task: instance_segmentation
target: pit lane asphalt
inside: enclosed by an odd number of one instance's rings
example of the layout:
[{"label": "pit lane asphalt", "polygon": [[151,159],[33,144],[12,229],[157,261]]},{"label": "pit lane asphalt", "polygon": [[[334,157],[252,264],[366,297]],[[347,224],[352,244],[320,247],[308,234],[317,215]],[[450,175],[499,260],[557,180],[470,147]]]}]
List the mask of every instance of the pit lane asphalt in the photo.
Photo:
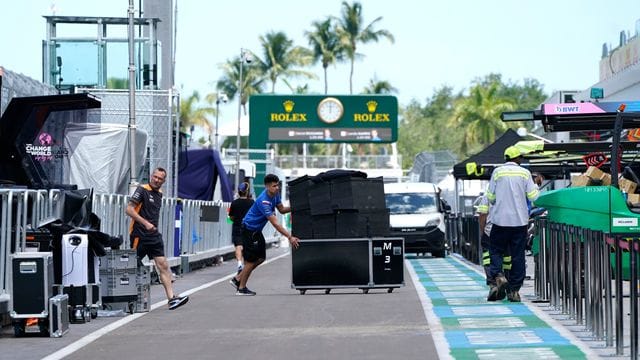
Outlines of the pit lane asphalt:
[{"label": "pit lane asphalt", "polygon": [[235,269],[235,260],[185,274],[174,282],[176,292],[190,294],[190,302],[173,312],[167,309],[164,292],[160,284],[151,287],[152,309],[149,313],[141,313],[119,317],[99,317],[83,324],[71,324],[69,332],[61,338],[32,337],[14,338],[12,327],[4,327],[0,335],[0,358],[45,359],[155,359],[159,358],[210,359],[228,358],[235,359],[428,359],[438,357],[435,348],[420,300],[405,268],[405,286],[388,293],[385,289],[371,289],[367,295],[357,288],[333,289],[329,295],[322,291],[308,290],[304,296],[291,287],[291,259],[288,248],[273,248],[268,250],[268,260],[254,272],[248,286],[259,294],[253,297],[235,296],[235,291],[228,282]]}]

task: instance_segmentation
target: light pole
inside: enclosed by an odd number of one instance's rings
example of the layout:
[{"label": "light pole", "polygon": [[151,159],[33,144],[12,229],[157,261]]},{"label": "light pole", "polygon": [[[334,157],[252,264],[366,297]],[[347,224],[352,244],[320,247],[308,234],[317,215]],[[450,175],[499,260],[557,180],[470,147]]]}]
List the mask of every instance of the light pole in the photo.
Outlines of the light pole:
[{"label": "light pole", "polygon": [[243,66],[244,62],[251,63],[250,53],[245,49],[241,48],[240,51],[239,77],[238,90],[239,95],[238,102],[238,116],[237,125],[236,148],[236,164],[235,181],[234,186],[236,190],[239,185],[240,177],[240,148],[241,126],[241,114],[242,102],[243,80]]},{"label": "light pole", "polygon": [[219,152],[220,151],[219,144],[219,132],[218,127],[219,121],[218,123],[219,115],[219,106],[220,102],[227,103],[228,99],[227,95],[225,93],[219,92],[218,92],[216,96],[216,113],[215,134],[215,138],[214,149]]}]

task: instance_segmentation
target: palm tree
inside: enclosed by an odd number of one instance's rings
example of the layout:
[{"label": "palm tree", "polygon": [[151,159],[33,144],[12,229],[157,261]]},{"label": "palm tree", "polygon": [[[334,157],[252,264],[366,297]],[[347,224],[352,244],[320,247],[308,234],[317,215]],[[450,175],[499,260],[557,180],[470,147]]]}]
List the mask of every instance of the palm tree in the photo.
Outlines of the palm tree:
[{"label": "palm tree", "polygon": [[[242,98],[239,99],[245,115],[247,114],[246,105],[250,96],[254,94],[258,94],[263,92],[262,88],[264,81],[264,77],[260,67],[247,65],[243,65],[242,82],[241,86],[242,90]],[[224,74],[218,81],[216,86],[218,90],[224,92],[230,99],[234,99],[238,95],[240,87],[238,85],[240,78],[240,57],[238,56],[221,65]],[[216,94],[210,94],[206,97],[215,98]]]},{"label": "palm tree", "polygon": [[370,81],[368,85],[363,90],[363,94],[386,94],[397,93],[397,89],[391,85],[389,81],[383,80],[378,80],[374,76]]},{"label": "palm tree", "polygon": [[365,26],[362,14],[362,5],[356,1],[350,6],[346,1],[342,1],[342,7],[341,18],[338,18],[337,32],[341,45],[350,61],[350,75],[349,80],[350,90],[350,94],[353,94],[353,84],[354,62],[356,57],[362,56],[356,52],[358,43],[365,44],[371,42],[376,42],[382,37],[387,38],[392,44],[394,41],[394,37],[388,30],[375,30],[375,26],[383,17],[378,17],[369,24]]},{"label": "palm tree", "polygon": [[344,52],[342,48],[334,26],[332,17],[328,17],[325,21],[316,21],[312,23],[313,31],[306,31],[305,36],[307,37],[313,53],[313,59],[314,63],[321,62],[324,74],[324,93],[328,94],[328,82],[327,69],[329,65],[334,64],[338,61],[342,61],[344,57]]},{"label": "palm tree", "polygon": [[180,105],[179,119],[182,128],[185,132],[193,126],[200,126],[206,131],[210,139],[212,132],[212,127],[207,116],[215,116],[216,112],[216,108],[209,106],[199,106],[200,97],[198,92],[194,91],[191,95],[181,100]]},{"label": "palm tree", "polygon": [[501,121],[500,114],[505,111],[510,111],[514,109],[513,102],[499,95],[500,89],[500,83],[496,82],[486,84],[477,84],[470,89],[469,96],[462,99],[455,104],[453,118],[455,126],[460,129],[467,129],[461,145],[461,153],[466,154],[478,147],[481,147],[494,142],[497,135],[502,134],[508,127]]},{"label": "palm tree", "polygon": [[260,64],[266,77],[271,81],[271,93],[275,93],[275,86],[278,79],[282,78],[289,88],[294,89],[288,82],[288,79],[296,77],[304,77],[310,79],[316,78],[314,74],[300,69],[296,69],[296,67],[309,65],[312,60],[312,54],[308,49],[298,46],[293,46],[293,40],[289,39],[283,32],[270,32],[265,35],[259,37],[263,53],[263,59],[259,59]]}]

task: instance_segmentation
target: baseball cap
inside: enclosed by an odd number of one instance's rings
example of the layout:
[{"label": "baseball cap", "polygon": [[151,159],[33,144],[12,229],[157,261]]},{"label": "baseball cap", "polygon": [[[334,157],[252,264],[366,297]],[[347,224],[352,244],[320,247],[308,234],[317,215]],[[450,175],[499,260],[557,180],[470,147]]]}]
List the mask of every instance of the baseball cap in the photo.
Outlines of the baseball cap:
[{"label": "baseball cap", "polygon": [[238,186],[238,191],[241,192],[246,192],[248,188],[248,183],[244,182],[242,183]]},{"label": "baseball cap", "polygon": [[516,147],[514,146],[510,146],[505,149],[504,155],[506,159],[514,159],[521,156],[520,150]]}]

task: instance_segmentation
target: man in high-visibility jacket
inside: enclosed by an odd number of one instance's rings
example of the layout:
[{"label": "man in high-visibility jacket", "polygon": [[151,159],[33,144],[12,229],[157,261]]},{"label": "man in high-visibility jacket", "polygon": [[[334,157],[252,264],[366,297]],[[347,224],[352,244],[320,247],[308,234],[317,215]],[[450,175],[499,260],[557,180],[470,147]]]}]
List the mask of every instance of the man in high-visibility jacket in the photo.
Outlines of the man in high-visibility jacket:
[{"label": "man in high-visibility jacket", "polygon": [[[530,171],[520,166],[521,154],[518,148],[511,146],[505,150],[505,164],[496,168],[493,172],[488,186],[486,195],[492,205],[492,219],[493,225],[490,237],[490,259],[489,278],[491,285],[487,301],[503,300],[505,296],[512,302],[521,302],[519,291],[525,278],[525,252],[529,214],[527,200],[534,201],[539,196],[539,189],[535,182],[540,183],[540,179],[533,180]],[[502,267],[503,261],[503,254],[511,254],[512,264],[509,282],[505,277]]]},{"label": "man in high-visibility jacket", "polygon": [[[486,284],[491,285],[489,278],[490,256],[489,250],[490,238],[490,234],[492,227],[492,217],[489,200],[487,199],[486,194],[481,194],[476,200],[474,205],[478,219],[482,252],[482,265],[484,269],[486,278]],[[509,272],[511,268],[511,257],[508,253],[503,256],[503,268],[504,274],[508,280],[509,278]]]}]

